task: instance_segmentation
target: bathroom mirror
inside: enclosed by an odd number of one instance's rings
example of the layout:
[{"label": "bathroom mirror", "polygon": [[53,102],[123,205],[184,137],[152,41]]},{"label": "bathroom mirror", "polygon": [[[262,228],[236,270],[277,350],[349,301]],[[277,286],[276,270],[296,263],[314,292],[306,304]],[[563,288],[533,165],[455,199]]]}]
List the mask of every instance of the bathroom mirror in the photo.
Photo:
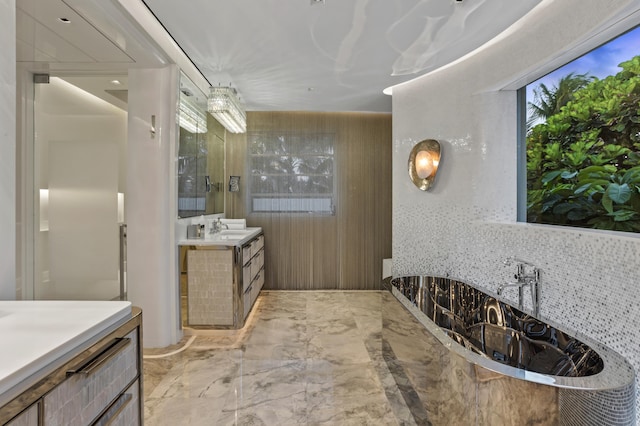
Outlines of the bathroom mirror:
[{"label": "bathroom mirror", "polygon": [[207,112],[207,97],[189,78],[181,73],[178,111],[179,131],[178,176],[178,217],[183,218],[224,212],[224,167],[225,149],[224,144],[225,132],[224,127]]}]

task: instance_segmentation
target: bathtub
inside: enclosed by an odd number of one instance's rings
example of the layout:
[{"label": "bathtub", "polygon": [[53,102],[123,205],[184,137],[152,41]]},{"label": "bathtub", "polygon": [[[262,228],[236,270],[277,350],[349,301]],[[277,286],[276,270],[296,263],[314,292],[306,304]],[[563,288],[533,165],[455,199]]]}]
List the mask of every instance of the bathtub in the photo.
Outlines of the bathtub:
[{"label": "bathtub", "polygon": [[421,276],[409,276],[387,280],[388,301],[383,304],[383,356],[417,424],[432,424],[507,425],[511,424],[550,425],[635,425],[635,374],[631,365],[616,352],[588,338],[565,332],[552,324],[541,321],[463,282],[448,278]]}]

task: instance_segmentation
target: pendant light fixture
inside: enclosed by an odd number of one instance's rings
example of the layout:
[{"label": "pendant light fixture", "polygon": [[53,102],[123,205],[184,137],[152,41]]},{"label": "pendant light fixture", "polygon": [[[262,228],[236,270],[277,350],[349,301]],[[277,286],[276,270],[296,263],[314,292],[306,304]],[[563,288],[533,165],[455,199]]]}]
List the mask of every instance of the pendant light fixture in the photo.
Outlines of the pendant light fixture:
[{"label": "pendant light fixture", "polygon": [[226,129],[232,133],[242,133],[246,132],[246,114],[239,101],[235,88],[218,86],[219,87],[211,87],[208,99],[208,110]]}]

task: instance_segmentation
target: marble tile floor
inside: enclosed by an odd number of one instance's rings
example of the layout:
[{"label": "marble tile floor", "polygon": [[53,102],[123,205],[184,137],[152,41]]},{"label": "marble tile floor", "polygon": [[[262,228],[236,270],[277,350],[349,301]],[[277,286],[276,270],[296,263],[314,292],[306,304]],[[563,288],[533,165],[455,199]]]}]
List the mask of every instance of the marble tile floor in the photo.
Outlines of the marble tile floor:
[{"label": "marble tile floor", "polygon": [[[373,291],[262,291],[246,325],[242,331],[214,331],[205,336],[197,335],[186,350],[167,357],[144,360],[145,425],[416,425],[415,420],[382,356],[382,293]],[[167,353],[184,345],[188,336],[176,346],[159,350],[145,350],[145,355]]]}]

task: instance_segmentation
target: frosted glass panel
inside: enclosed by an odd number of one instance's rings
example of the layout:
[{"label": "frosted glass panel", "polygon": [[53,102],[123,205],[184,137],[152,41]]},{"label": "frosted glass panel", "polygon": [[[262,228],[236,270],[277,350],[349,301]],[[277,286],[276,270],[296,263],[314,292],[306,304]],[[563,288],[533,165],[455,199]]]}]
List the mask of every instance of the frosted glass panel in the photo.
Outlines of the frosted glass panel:
[{"label": "frosted glass panel", "polygon": [[118,202],[117,193],[118,171],[118,154],[116,145],[75,142],[50,142],[49,149],[49,238],[50,281],[53,291],[51,295],[58,299],[111,299],[119,296],[118,265]]}]

